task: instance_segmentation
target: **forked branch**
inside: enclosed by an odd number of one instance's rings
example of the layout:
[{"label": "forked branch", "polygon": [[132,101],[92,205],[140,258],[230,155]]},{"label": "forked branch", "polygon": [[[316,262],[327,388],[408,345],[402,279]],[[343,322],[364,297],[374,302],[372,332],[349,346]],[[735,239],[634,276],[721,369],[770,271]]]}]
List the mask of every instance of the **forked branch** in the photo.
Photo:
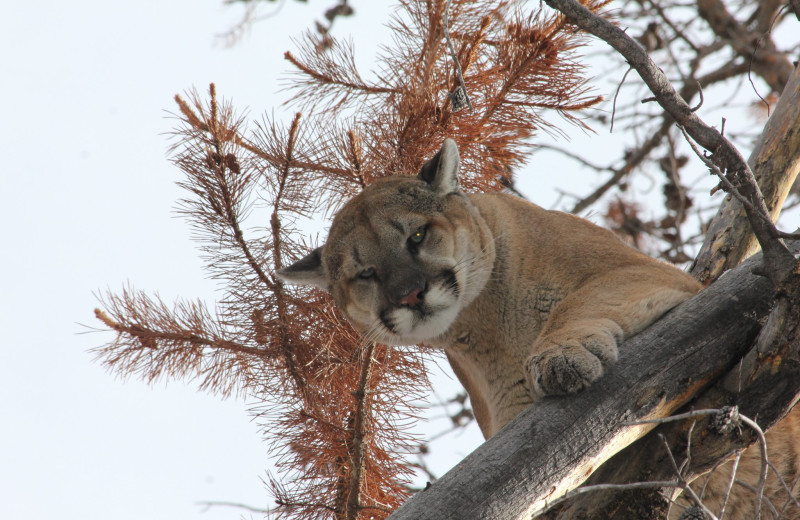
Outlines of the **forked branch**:
[{"label": "forked branch", "polygon": [[620,53],[637,72],[654,95],[659,104],[694,141],[711,153],[710,158],[728,178],[730,182],[753,207],[746,209],[749,221],[764,253],[765,271],[775,285],[779,285],[795,265],[794,257],[779,239],[779,233],[769,219],[769,214],[750,167],[735,147],[715,129],[703,122],[692,108],[683,100],[663,73],[649,57],[643,48],[621,29],[573,0],[544,0],[549,6],[562,12],[572,23],[603,40]]}]

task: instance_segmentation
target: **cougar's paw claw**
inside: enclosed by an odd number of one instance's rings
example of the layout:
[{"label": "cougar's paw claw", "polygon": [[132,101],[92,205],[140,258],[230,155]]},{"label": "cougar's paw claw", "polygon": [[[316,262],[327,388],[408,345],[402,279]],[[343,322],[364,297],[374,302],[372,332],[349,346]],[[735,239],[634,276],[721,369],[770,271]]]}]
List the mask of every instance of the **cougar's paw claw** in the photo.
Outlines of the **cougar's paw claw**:
[{"label": "cougar's paw claw", "polygon": [[549,349],[531,356],[527,361],[526,372],[527,381],[529,390],[534,397],[540,397],[546,395],[571,394],[584,390],[601,376],[604,371],[603,364],[599,358],[583,347],[568,347]]}]

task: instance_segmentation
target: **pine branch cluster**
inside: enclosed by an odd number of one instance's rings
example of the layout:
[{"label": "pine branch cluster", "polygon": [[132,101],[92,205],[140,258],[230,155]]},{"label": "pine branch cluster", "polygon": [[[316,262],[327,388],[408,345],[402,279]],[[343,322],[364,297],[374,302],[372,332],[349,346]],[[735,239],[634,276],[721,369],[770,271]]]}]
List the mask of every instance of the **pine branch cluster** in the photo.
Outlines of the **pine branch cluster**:
[{"label": "pine branch cluster", "polygon": [[384,518],[407,498],[413,467],[406,461],[419,442],[410,432],[418,411],[412,403],[423,398],[428,387],[424,349],[387,347],[363,339],[345,321],[324,291],[284,286],[274,272],[305,253],[310,246],[300,239],[299,221],[332,211],[378,176],[415,173],[447,135],[461,144],[464,186],[469,190],[499,190],[509,183],[537,128],[551,130],[540,116],[543,109],[555,110],[571,122],[581,124],[576,112],[599,101],[588,95],[573,51],[580,40],[558,15],[525,15],[512,3],[452,1],[449,33],[455,44],[475,111],[453,113],[447,93],[455,87],[452,62],[443,41],[443,2],[404,1],[390,24],[394,40],[378,58],[376,79],[367,79],[355,68],[354,47],[333,40],[323,53],[310,33],[300,43],[299,52],[285,55],[296,69],[288,84],[299,111],[288,126],[265,117],[251,125],[210,87],[207,99],[196,92],[176,97],[179,123],[174,132],[170,158],[184,175],[179,184],[186,192],[177,209],[191,227],[210,275],[220,282],[220,296],[213,311],[200,301],[178,301],[172,305],[129,287],[104,296],[96,316],[117,334],[115,340],[95,351],[99,360],[112,371],[153,381],[163,378],[196,379],[201,389],[221,394],[245,396],[256,403],[253,410],[277,460],[278,475],[270,478],[278,515],[296,518]]}]

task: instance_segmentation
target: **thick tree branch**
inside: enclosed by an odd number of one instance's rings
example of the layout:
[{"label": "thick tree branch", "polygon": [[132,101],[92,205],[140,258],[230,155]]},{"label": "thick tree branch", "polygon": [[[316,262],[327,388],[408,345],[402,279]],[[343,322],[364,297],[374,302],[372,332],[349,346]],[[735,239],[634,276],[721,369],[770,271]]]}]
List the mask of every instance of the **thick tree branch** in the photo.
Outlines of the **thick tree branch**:
[{"label": "thick tree branch", "polygon": [[[759,328],[759,320],[766,316],[773,299],[770,281],[750,273],[758,259],[753,259],[735,270],[640,334],[626,342],[621,349],[621,360],[587,392],[573,396],[547,398],[528,409],[428,489],[412,497],[393,517],[399,519],[527,518],[544,510],[547,505],[578,485],[600,465],[615,453],[649,431],[648,425],[630,425],[631,420],[668,416],[733,367],[749,349]],[[764,398],[772,389],[785,394],[787,388],[797,384],[797,365],[791,379],[770,387],[758,386]]]}]

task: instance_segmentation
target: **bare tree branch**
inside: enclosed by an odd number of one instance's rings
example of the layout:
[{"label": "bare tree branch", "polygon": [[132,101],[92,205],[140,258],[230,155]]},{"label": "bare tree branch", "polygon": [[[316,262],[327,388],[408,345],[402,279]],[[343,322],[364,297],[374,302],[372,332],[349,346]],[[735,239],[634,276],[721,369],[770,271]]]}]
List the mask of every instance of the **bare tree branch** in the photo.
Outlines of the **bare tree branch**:
[{"label": "bare tree branch", "polygon": [[647,55],[643,48],[618,27],[572,0],[545,0],[548,5],[564,13],[571,22],[600,38],[618,51],[639,74],[661,105],[696,142],[711,153],[711,158],[730,178],[731,183],[752,203],[753,209],[746,209],[750,224],[763,250],[767,275],[777,284],[790,272],[794,265],[794,259],[784,244],[777,239],[778,234],[776,228],[754,213],[769,214],[749,166],[736,148],[715,129],[704,123],[680,96],[663,73]]},{"label": "bare tree branch", "polygon": [[[792,73],[794,68],[786,55],[778,51],[769,35],[764,33],[769,29],[769,25],[772,21],[768,13],[765,20],[767,27],[760,23],[758,29],[762,32],[752,32],[737,21],[729,12],[721,0],[698,0],[697,5],[699,15],[708,22],[709,26],[718,37],[726,41],[732,49],[752,65],[752,70],[766,81],[774,92],[782,92]],[[766,12],[774,11],[767,9]]]}]

